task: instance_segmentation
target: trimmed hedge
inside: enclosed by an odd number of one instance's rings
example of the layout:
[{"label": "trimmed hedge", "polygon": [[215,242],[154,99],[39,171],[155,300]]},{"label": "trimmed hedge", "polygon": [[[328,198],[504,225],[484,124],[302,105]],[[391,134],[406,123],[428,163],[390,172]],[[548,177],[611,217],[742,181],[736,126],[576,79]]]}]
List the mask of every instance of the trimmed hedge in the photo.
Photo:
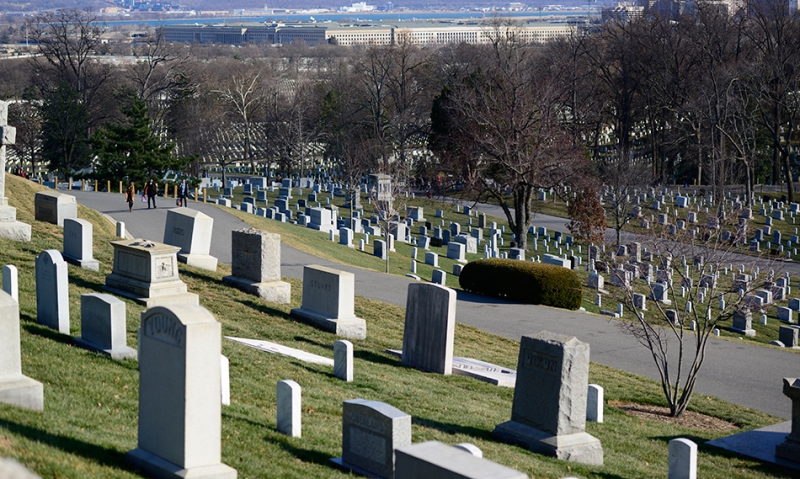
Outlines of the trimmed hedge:
[{"label": "trimmed hedge", "polygon": [[465,265],[459,278],[460,285],[465,291],[508,299],[530,304],[539,304],[574,310],[580,307],[582,299],[582,289],[580,279],[574,271],[558,266],[518,260],[493,258],[473,261]]}]

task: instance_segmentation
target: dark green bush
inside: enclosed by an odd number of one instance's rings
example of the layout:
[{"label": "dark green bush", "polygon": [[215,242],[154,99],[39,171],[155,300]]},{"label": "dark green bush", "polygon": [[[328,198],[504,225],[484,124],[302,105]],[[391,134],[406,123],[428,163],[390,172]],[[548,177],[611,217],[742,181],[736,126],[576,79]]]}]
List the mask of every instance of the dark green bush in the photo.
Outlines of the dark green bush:
[{"label": "dark green bush", "polygon": [[580,280],[575,272],[562,267],[526,261],[506,259],[484,259],[470,262],[464,267],[459,278],[460,286],[466,291],[532,304],[539,304],[574,310],[580,307],[582,299],[582,290]]}]

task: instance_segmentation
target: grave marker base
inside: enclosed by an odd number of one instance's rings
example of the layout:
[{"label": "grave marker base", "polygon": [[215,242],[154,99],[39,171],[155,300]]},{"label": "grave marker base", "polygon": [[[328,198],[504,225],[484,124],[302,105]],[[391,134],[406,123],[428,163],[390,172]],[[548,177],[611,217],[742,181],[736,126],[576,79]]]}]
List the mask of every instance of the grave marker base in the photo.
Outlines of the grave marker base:
[{"label": "grave marker base", "polygon": [[126,346],[124,347],[113,349],[105,349],[101,346],[81,338],[72,338],[75,345],[82,348],[109,356],[114,360],[132,359],[136,360],[138,356],[137,354],[137,350]]},{"label": "grave marker base", "polygon": [[224,284],[235,287],[249,294],[255,295],[267,301],[283,304],[287,304],[291,302],[291,286],[288,282],[278,281],[256,283],[246,279],[233,276],[226,276],[222,278]]},{"label": "grave marker base", "polygon": [[[31,225],[16,221],[16,208],[4,205],[0,207],[0,238],[9,239],[13,241],[26,242],[31,242]],[[2,192],[0,192],[0,196],[2,196]]]},{"label": "grave marker base", "polygon": [[99,271],[99,260],[93,259],[83,260],[69,256],[62,252],[62,256],[64,260],[68,263],[79,266],[80,268],[95,271]]},{"label": "grave marker base", "polygon": [[387,479],[369,472],[356,466],[344,462],[342,457],[338,457],[336,458],[331,458],[330,461],[335,464],[340,468],[347,471],[350,471],[358,475],[373,479]]},{"label": "grave marker base", "polygon": [[[113,274],[106,279],[106,285],[102,289],[117,295],[129,298],[149,309],[155,306],[178,305],[199,305],[199,298],[197,294],[185,292],[186,285],[182,282],[178,281],[184,288],[184,292],[174,292],[166,290],[167,294],[160,294],[147,297],[138,295],[124,290],[109,284],[109,279]],[[158,283],[161,284],[168,284],[166,283]]]},{"label": "grave marker base", "polygon": [[742,329],[730,327],[729,330],[736,333],[742,334],[749,337],[755,337],[757,332],[753,329]]},{"label": "grave marker base", "polygon": [[177,256],[178,261],[185,264],[205,270],[216,271],[218,262],[217,258],[210,255],[196,254],[183,254],[179,253]]},{"label": "grave marker base", "polygon": [[360,318],[354,316],[351,318],[340,318],[336,319],[323,316],[319,314],[300,308],[291,309],[290,315],[305,321],[324,330],[346,338],[359,339],[365,339],[367,335],[366,328],[366,321]]},{"label": "grave marker base", "polygon": [[507,422],[497,425],[491,436],[503,442],[520,445],[533,452],[554,457],[562,460],[592,465],[603,465],[603,451],[600,441],[586,432],[558,436],[512,421]]},{"label": "grave marker base", "polygon": [[0,378],[0,403],[9,404],[14,406],[37,411],[43,411],[43,384],[24,375],[20,375],[9,378]]},{"label": "grave marker base", "polygon": [[140,448],[128,452],[126,455],[127,462],[133,466],[142,469],[156,478],[171,479],[175,478],[188,479],[236,479],[238,474],[236,470],[222,463],[195,467],[184,469],[157,456]]}]

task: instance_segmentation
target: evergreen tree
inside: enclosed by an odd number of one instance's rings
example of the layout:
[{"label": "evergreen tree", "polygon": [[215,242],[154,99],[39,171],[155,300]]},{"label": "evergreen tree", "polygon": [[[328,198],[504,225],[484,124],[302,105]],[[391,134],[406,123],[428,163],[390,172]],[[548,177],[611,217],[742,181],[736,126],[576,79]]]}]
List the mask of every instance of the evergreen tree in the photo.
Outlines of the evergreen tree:
[{"label": "evergreen tree", "polygon": [[89,166],[90,147],[87,135],[89,115],[79,98],[78,94],[69,84],[63,83],[50,94],[44,98],[40,108],[43,141],[42,150],[42,157],[52,171],[58,171],[67,176],[80,169]]},{"label": "evergreen tree", "polygon": [[138,98],[132,98],[127,107],[122,107],[121,111],[126,118],[126,123],[121,125],[109,124],[95,134],[92,140],[94,151],[97,156],[94,167],[94,178],[104,182],[108,180],[117,181],[124,179],[143,186],[146,181],[153,176],[160,177],[168,170],[179,170],[184,168],[192,161],[191,157],[176,157],[173,153],[174,143],[163,144],[161,140],[153,134],[146,104]]}]

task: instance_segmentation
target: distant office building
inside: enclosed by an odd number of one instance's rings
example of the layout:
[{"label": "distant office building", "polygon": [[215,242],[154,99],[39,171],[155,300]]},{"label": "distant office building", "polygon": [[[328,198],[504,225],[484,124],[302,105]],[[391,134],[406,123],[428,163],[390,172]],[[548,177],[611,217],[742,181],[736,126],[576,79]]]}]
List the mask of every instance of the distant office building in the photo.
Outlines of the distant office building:
[{"label": "distant office building", "polygon": [[[175,42],[228,44],[233,45],[250,43],[261,44],[286,44],[301,40],[311,46],[323,43],[329,43],[341,45],[390,45],[406,39],[415,44],[482,43],[490,43],[492,34],[490,27],[478,24],[460,24],[414,23],[410,22],[396,25],[311,23],[285,24],[261,24],[257,23],[233,25],[169,25],[159,28],[167,41]],[[543,23],[519,27],[519,34],[522,40],[533,43],[541,43],[568,36],[578,27],[573,24]]]}]

